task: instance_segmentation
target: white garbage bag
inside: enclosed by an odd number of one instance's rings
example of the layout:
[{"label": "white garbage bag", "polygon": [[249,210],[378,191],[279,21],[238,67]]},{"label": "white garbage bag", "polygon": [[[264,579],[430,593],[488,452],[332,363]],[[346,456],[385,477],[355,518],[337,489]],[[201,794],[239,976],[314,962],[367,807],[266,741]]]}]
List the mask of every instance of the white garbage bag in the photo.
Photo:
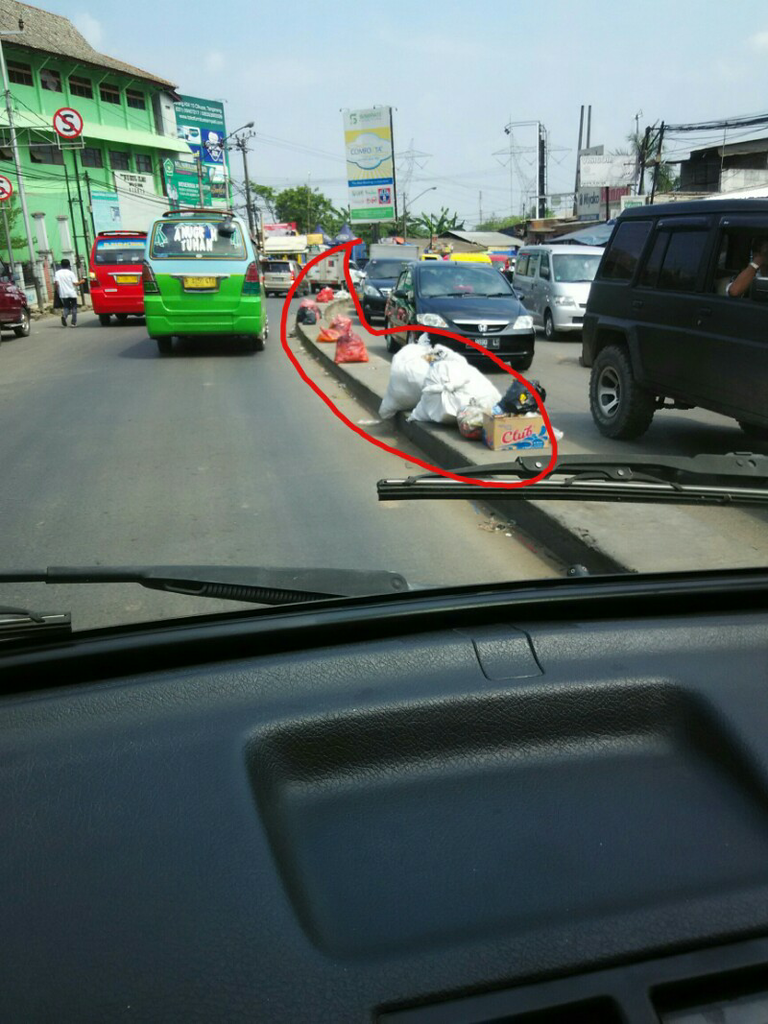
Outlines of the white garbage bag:
[{"label": "white garbage bag", "polygon": [[427,335],[422,335],[418,342],[404,345],[393,357],[387,391],[380,406],[379,414],[382,419],[388,419],[394,417],[398,411],[405,411],[413,409],[420,399],[423,384],[430,367],[429,358],[432,354],[432,348]]},{"label": "white garbage bag", "polygon": [[458,360],[447,358],[438,360],[431,365],[424,381],[421,397],[409,419],[426,422],[445,423],[455,422],[459,411],[467,405],[474,405],[490,410],[501,398],[500,393],[480,371],[462,358]]}]

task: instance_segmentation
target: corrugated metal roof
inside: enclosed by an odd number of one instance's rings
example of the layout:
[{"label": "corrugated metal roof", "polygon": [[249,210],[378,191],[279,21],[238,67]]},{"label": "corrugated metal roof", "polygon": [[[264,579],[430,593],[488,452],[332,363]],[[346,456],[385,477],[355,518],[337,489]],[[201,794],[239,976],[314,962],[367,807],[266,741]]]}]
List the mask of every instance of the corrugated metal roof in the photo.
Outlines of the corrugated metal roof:
[{"label": "corrugated metal roof", "polygon": [[474,231],[450,230],[442,233],[439,237],[444,238],[452,237],[468,243],[477,245],[484,248],[504,246],[509,247],[519,247],[522,243],[520,239],[500,232],[490,231]]},{"label": "corrugated metal roof", "polygon": [[19,18],[23,20],[23,30],[20,34],[6,37],[6,45],[19,46],[80,61],[84,63],[116,71],[175,90],[176,86],[169,81],[131,65],[102,54],[95,50],[67,18],[15,0],[0,0],[0,28],[14,30],[18,28]]}]

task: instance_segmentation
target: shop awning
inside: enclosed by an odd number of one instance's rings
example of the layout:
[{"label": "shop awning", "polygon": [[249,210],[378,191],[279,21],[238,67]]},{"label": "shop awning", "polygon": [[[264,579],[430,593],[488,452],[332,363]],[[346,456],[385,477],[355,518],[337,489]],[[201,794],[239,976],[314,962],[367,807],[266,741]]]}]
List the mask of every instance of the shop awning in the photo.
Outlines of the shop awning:
[{"label": "shop awning", "polygon": [[[136,147],[151,148],[172,152],[191,154],[192,150],[184,140],[173,136],[160,135],[150,131],[89,122],[85,122],[82,135],[86,140],[93,139]],[[33,129],[37,137],[41,133],[54,138],[52,123],[46,124],[44,116],[24,111],[15,111],[14,122],[18,132],[25,132],[29,129]],[[3,109],[0,113],[0,128],[8,128],[7,112]],[[27,141],[20,138],[20,142]]]}]

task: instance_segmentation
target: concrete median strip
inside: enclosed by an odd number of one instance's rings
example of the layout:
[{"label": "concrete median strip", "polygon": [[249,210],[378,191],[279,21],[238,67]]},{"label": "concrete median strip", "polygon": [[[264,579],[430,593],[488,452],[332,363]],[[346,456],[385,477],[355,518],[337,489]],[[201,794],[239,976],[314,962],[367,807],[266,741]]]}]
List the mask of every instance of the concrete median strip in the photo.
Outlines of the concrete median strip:
[{"label": "concrete median strip", "polygon": [[[583,564],[593,573],[683,571],[695,568],[721,568],[768,564],[768,540],[765,529],[766,513],[654,504],[639,505],[595,502],[548,502],[502,498],[484,502],[499,514],[515,522],[518,527],[565,565]],[[369,344],[369,363],[337,365],[334,361],[335,345],[315,341],[321,325],[296,325],[295,330],[304,348],[317,359],[328,372],[347,385],[348,391],[376,416],[389,381],[390,361],[372,350],[382,340],[369,336],[363,327],[354,327]],[[423,452],[425,457],[441,468],[454,469],[471,465],[482,466],[514,457],[512,453],[492,451],[480,443],[463,439],[455,427],[407,421],[407,414],[399,413],[395,421],[397,429]],[[352,304],[346,299],[332,301],[322,313],[326,326],[337,313],[355,316]],[[569,439],[566,429],[565,447],[567,452],[587,451]],[[557,407],[550,410],[554,426],[558,426]]]}]

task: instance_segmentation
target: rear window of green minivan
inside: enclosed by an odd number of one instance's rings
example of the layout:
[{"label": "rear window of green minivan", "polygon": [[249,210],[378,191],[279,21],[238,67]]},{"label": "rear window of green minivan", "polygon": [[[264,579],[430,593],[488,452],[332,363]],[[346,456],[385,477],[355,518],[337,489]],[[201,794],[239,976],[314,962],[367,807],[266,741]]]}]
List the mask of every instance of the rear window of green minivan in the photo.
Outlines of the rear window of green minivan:
[{"label": "rear window of green minivan", "polygon": [[152,258],[191,259],[207,258],[214,259],[234,259],[245,260],[247,255],[244,240],[239,225],[230,223],[227,228],[234,231],[232,235],[219,233],[219,228],[227,222],[223,220],[164,221],[156,224],[153,231],[150,251]]}]

